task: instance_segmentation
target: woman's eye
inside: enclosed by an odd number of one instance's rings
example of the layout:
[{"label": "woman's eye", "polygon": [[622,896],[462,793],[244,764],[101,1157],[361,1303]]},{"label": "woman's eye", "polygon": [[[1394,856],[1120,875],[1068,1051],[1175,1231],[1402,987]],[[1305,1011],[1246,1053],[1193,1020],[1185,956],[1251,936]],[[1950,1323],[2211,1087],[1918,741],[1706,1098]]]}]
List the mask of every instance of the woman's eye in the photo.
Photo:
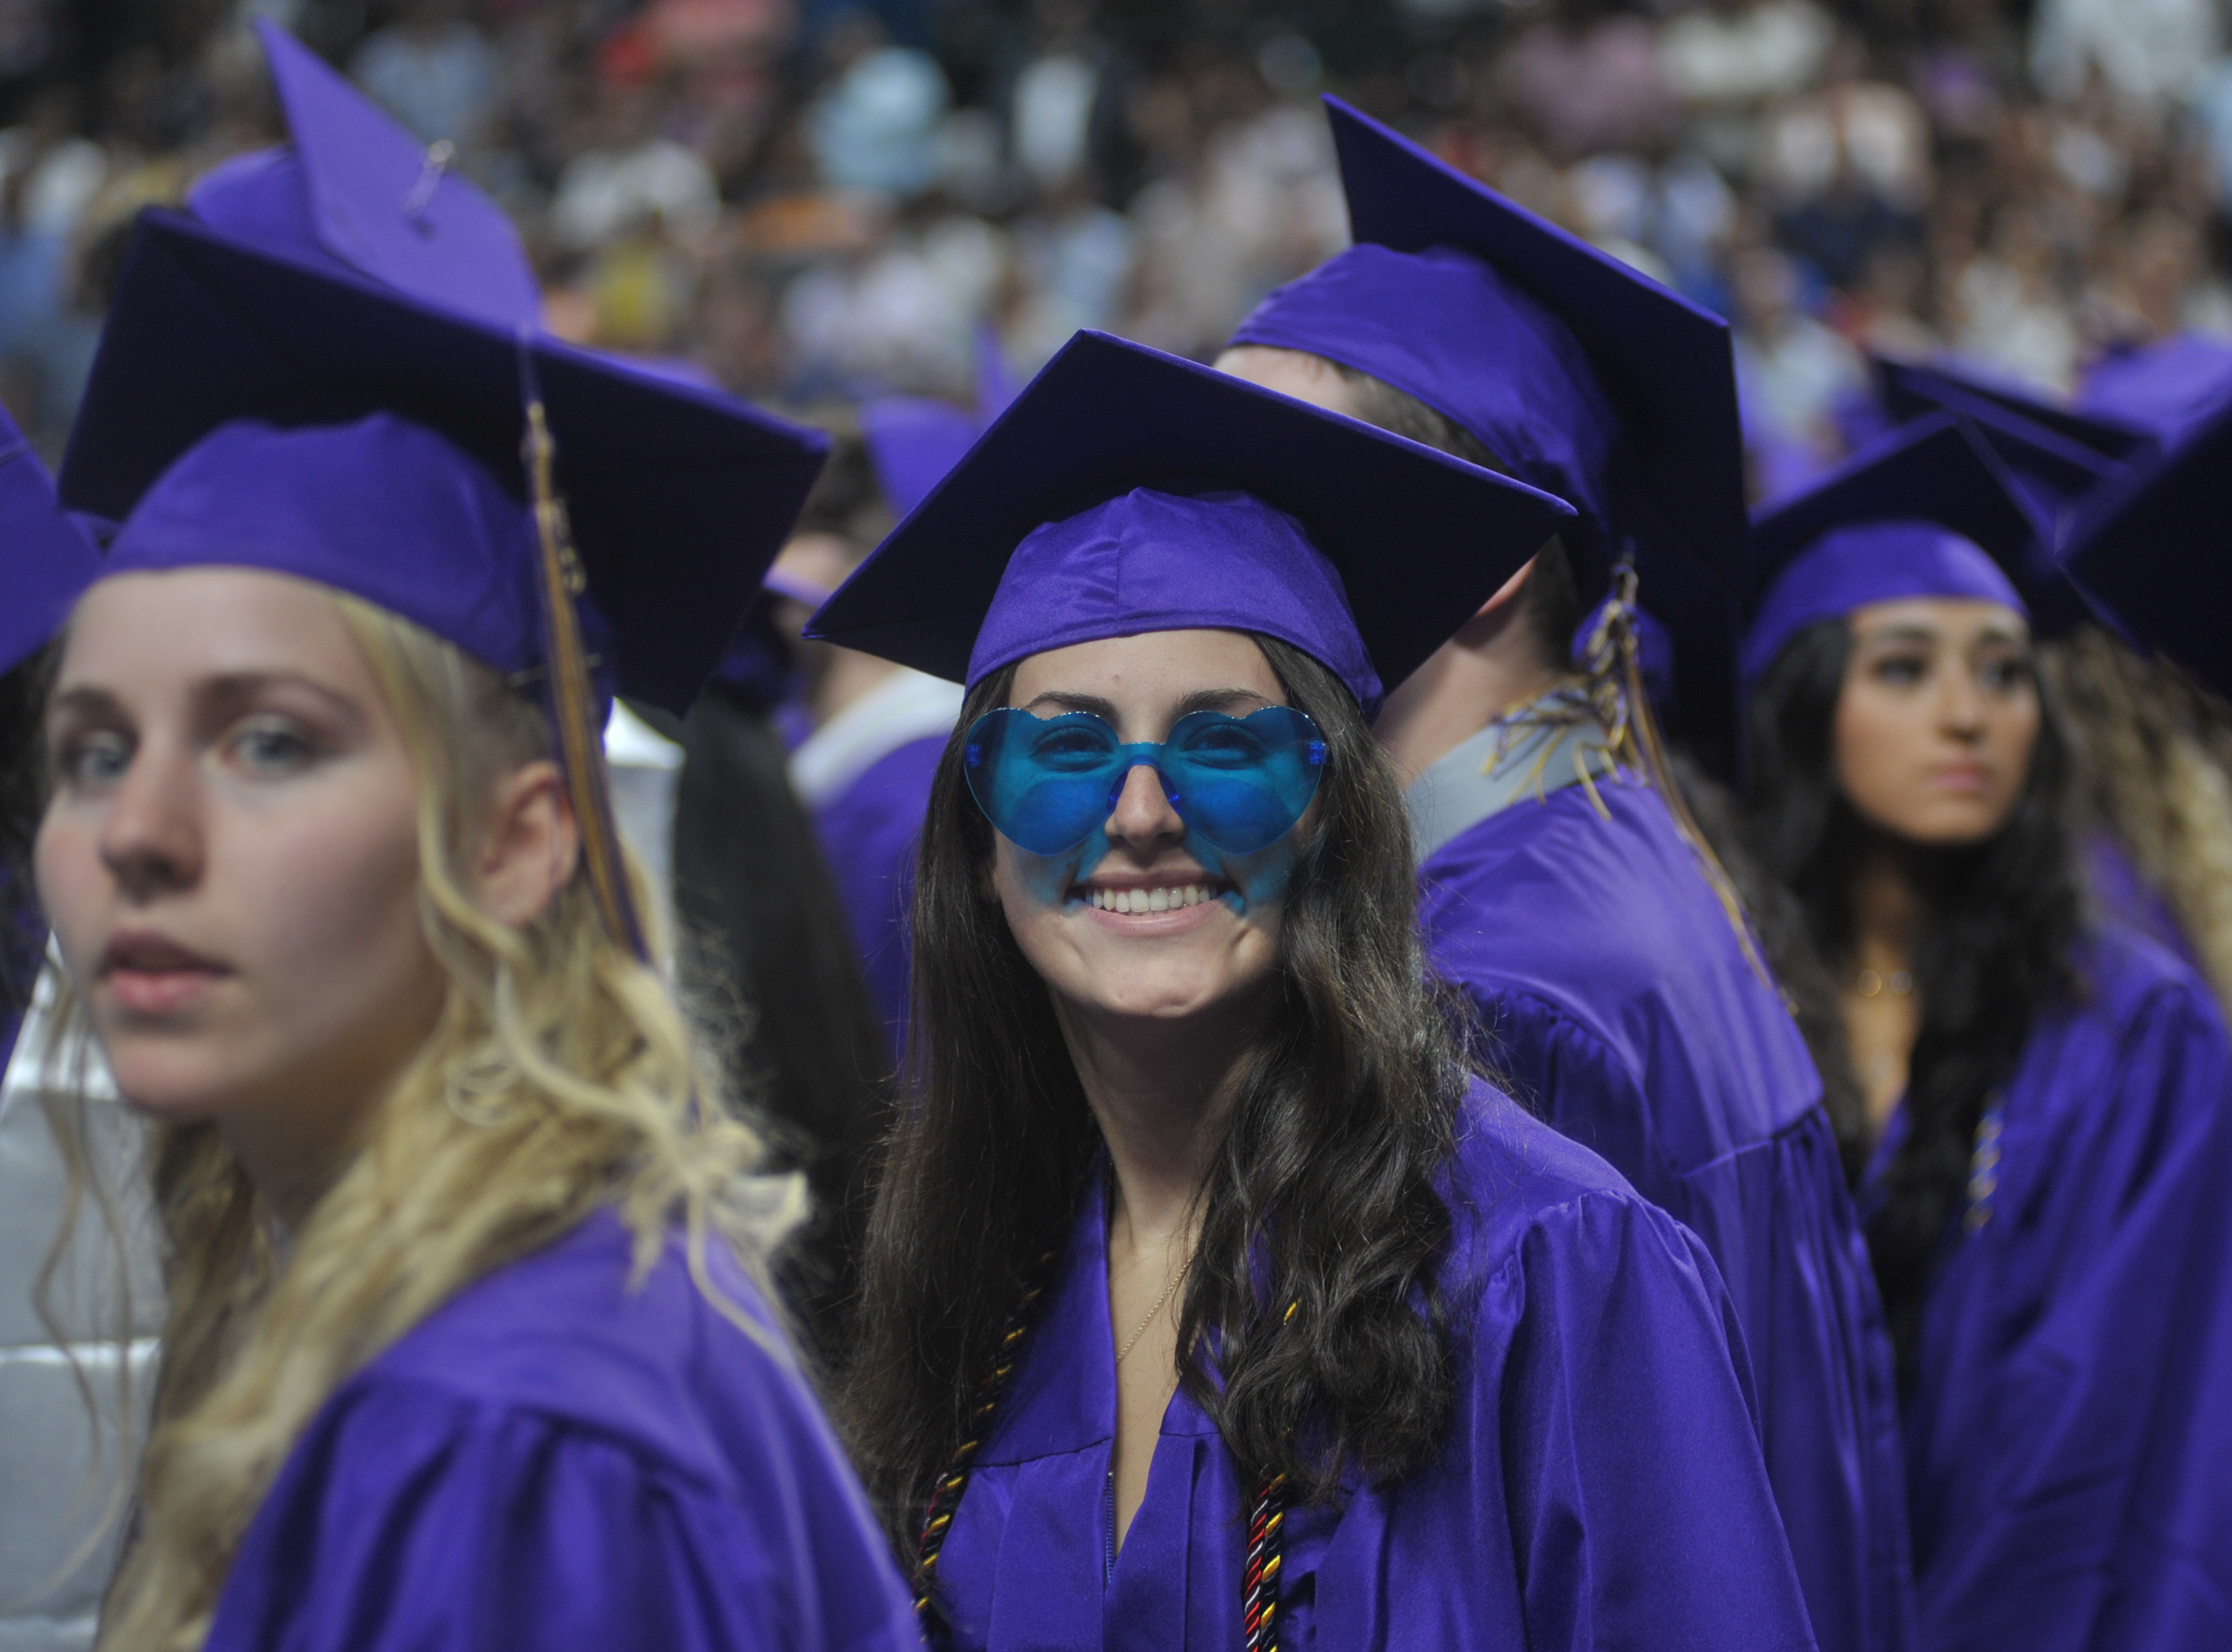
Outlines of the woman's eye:
[{"label": "woman's eye", "polygon": [[1878,658],[1870,667],[1870,674],[1879,681],[1898,686],[1909,686],[1919,682],[1928,673],[1929,661],[1920,654],[1891,654]]},{"label": "woman's eye", "polygon": [[95,787],[115,784],[128,768],[133,751],[131,741],[120,732],[111,731],[75,735],[62,743],[57,753],[56,771],[62,784]]},{"label": "woman's eye", "polygon": [[1988,690],[1999,693],[2010,693],[2020,688],[2031,679],[2031,667],[2028,660],[2019,656],[2003,659],[1985,660],[1979,667],[1980,679]]},{"label": "woman's eye", "polygon": [[308,765],[319,754],[315,743],[299,730],[286,723],[252,723],[239,728],[229,743],[230,755],[245,769],[263,774],[292,773]]}]

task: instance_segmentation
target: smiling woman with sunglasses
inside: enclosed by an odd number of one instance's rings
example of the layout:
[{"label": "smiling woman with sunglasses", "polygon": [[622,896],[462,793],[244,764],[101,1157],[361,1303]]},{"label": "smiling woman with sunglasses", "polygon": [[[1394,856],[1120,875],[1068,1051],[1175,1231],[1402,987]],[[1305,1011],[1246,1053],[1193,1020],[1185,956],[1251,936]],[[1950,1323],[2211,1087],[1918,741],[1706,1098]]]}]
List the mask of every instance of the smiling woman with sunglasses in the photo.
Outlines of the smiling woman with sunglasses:
[{"label": "smiling woman with sunglasses", "polygon": [[[1750,1389],[1720,1278],[1700,1246],[1601,1164],[1470,1076],[1422,966],[1405,814],[1367,721],[1380,699],[1554,530],[1565,507],[1485,471],[1156,353],[1087,334],[1074,342],[816,621],[825,634],[969,683],[969,698],[931,799],[915,905],[914,1096],[888,1149],[866,1265],[865,1340],[848,1397],[855,1452],[910,1562],[927,1631],[938,1647],[1812,1645],[1761,1460]],[[1388,589],[1392,536],[1457,549],[1405,558],[1403,589]]]}]

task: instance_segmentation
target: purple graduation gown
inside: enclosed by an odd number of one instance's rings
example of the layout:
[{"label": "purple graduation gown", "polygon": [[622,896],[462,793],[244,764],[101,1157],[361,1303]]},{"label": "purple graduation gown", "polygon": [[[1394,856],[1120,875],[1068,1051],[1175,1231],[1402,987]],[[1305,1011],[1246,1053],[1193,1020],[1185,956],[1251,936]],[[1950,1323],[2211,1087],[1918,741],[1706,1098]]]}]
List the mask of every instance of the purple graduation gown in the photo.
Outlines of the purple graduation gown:
[{"label": "purple graduation gown", "polygon": [[[601,1211],[548,1247],[469,1285],[341,1387],[298,1441],[240,1546],[206,1643],[207,1652],[438,1652],[511,1649],[659,1649],[660,1652],[838,1649],[881,1651],[919,1645],[910,1603],[858,1488],[802,1378],[716,1311],[691,1282],[679,1240],[632,1287],[632,1237],[613,1215]],[[730,1257],[715,1246],[708,1259],[715,1281],[765,1324],[773,1320]]]},{"label": "purple graduation gown", "polygon": [[[2042,1017],[2003,1092],[1996,1186],[1972,1183],[1971,1213],[1948,1234],[1948,1252],[1924,1300],[1913,1384],[1904,1406],[1923,1643],[1931,1652],[2222,1652],[2232,1644],[2232,1050],[2216,1002],[2199,979],[2149,940],[2111,925],[2085,948],[2083,998]],[[1876,1164],[1886,1163],[1901,1124],[1896,1115]]]},{"label": "purple graduation gown", "polygon": [[1632,775],[1596,782],[1611,820],[1603,819],[1581,785],[1522,797],[1456,835],[1423,861],[1422,917],[1434,966],[1469,996],[1489,1037],[1482,1053],[1517,1097],[1554,1128],[1599,1153],[1643,1194],[1702,1239],[1727,1283],[1755,1376],[1767,1467],[1824,1652],[1890,1652],[1912,1644],[1912,1602],[1891,1354],[1864,1243],[1808,1050],[1777,994],[1758,978],[1662,798]]},{"label": "purple graduation gown", "polygon": [[846,909],[871,996],[889,1034],[894,1056],[904,1055],[908,1019],[910,945],[909,932],[914,863],[934,774],[948,738],[941,734],[913,739],[879,758],[841,793],[814,811],[815,829]]},{"label": "purple graduation gown", "polygon": [[[1481,1085],[1471,1097],[1452,1177],[1457,1233],[1442,1278],[1457,1312],[1455,1402],[1444,1447],[1428,1467],[1385,1488],[1350,1485],[1344,1508],[1294,1507],[1286,1520],[1278,1641],[1295,1652],[1445,1652],[1805,1648],[1814,1644],[1759,1454],[1738,1330],[1712,1262],[1694,1238],[1640,1200],[1602,1162]],[[1145,1496],[1119,1553],[1113,1550],[1110,1480],[1116,1401],[1101,1177],[1092,1178],[1063,1265],[1025,1345],[944,1546],[938,1569],[944,1647],[1018,1652],[1230,1652],[1239,1646],[1245,1487],[1212,1422],[1181,1390],[1166,1409]]]}]

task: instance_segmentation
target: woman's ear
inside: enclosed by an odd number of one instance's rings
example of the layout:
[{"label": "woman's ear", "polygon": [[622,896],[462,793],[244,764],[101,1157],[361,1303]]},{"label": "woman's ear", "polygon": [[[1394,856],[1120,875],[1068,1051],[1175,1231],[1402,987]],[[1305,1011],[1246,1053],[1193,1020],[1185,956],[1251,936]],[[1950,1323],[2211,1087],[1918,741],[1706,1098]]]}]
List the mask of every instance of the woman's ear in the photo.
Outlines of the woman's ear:
[{"label": "woman's ear", "polygon": [[476,871],[475,900],[483,911],[508,926],[522,929],[540,916],[571,877],[580,852],[579,832],[561,768],[556,763],[544,758],[522,766],[500,780],[488,816]]}]

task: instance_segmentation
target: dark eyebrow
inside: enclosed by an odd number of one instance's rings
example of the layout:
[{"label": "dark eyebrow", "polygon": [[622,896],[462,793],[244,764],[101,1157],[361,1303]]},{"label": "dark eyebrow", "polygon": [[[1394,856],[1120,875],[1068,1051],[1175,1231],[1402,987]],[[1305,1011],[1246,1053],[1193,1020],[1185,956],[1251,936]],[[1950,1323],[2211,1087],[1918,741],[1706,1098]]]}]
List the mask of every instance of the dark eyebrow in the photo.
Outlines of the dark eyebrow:
[{"label": "dark eyebrow", "polygon": [[1197,691],[1186,696],[1180,703],[1178,711],[1180,717],[1202,710],[1225,711],[1243,702],[1253,701],[1258,706],[1267,706],[1275,703],[1256,691],[1239,688],[1225,688]]},{"label": "dark eyebrow", "polygon": [[[1198,710],[1225,711],[1241,703],[1251,701],[1261,706],[1275,703],[1258,692],[1241,687],[1196,690],[1179,701],[1173,721]],[[1121,724],[1120,713],[1113,702],[1100,697],[1051,690],[1035,698],[1024,709],[1031,711],[1045,704],[1061,707],[1065,712],[1094,714],[1113,725]]]},{"label": "dark eyebrow", "polygon": [[1935,628],[1915,623],[1887,626],[1882,629],[1870,632],[1858,640],[1862,647],[1870,647],[1886,642],[1917,642],[1935,644],[1943,641],[1941,634]]},{"label": "dark eyebrow", "polygon": [[1119,721],[1119,715],[1113,703],[1100,697],[1059,691],[1049,691],[1037,696],[1022,709],[1030,711],[1042,705],[1051,705],[1068,712],[1082,712],[1099,716],[1113,725]]},{"label": "dark eyebrow", "polygon": [[55,693],[49,704],[49,715],[66,713],[89,718],[122,715],[122,707],[114,695],[103,689],[89,686],[75,686]]}]

